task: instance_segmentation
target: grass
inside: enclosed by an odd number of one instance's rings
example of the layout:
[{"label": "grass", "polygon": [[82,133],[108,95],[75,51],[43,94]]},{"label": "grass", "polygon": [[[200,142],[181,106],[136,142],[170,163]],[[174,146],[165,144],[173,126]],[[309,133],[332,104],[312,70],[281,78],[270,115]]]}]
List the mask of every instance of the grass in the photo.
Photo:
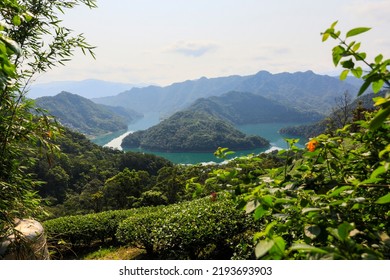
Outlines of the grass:
[{"label": "grass", "polygon": [[96,251],[91,252],[84,256],[82,259],[87,260],[125,260],[140,259],[145,253],[145,251],[141,249],[132,247],[115,247],[109,246],[111,247],[102,247],[100,248]]}]

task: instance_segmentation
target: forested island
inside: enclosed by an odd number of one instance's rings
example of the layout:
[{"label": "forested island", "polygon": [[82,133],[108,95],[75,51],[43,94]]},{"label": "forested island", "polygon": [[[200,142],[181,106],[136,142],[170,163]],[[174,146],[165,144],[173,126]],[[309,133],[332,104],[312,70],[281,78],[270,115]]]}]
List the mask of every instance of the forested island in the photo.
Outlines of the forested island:
[{"label": "forested island", "polygon": [[180,152],[213,152],[219,147],[229,147],[236,150],[245,150],[257,148],[268,147],[270,142],[259,136],[247,136],[235,128],[229,123],[208,113],[187,110],[179,112],[170,117],[159,124],[144,131],[138,131],[127,136],[123,140],[122,147],[127,148],[141,148],[153,151]]}]

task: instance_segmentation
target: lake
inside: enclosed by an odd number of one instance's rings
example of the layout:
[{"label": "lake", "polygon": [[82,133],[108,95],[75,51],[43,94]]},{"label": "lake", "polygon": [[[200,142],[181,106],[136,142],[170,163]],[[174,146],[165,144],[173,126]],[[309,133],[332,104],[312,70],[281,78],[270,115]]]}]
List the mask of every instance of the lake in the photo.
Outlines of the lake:
[{"label": "lake", "polygon": [[[235,152],[234,156],[240,156],[254,153],[257,154],[272,149],[282,149],[287,148],[287,144],[284,138],[297,138],[286,135],[281,135],[277,132],[283,127],[304,124],[301,122],[284,122],[282,123],[270,123],[254,124],[237,126],[237,129],[249,135],[258,135],[267,139],[271,144],[271,148],[249,150],[239,151]],[[128,134],[134,131],[147,129],[148,128],[159,123],[159,116],[156,114],[144,116],[144,118],[134,123],[129,124],[128,131],[122,131],[98,137],[92,140],[95,143],[102,146],[108,146],[113,148],[120,149],[121,140]],[[126,149],[126,151],[131,151],[149,153],[163,157],[175,163],[188,164],[194,164],[204,162],[218,162],[222,161],[218,159],[211,153],[178,153],[152,152],[141,149]],[[298,144],[299,147],[303,147],[307,139],[302,139]]]}]

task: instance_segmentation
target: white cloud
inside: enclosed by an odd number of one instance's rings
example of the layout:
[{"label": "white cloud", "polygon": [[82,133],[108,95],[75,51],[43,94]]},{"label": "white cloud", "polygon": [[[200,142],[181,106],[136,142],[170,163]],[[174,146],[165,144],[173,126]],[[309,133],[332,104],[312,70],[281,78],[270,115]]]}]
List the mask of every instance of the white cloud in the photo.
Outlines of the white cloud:
[{"label": "white cloud", "polygon": [[179,41],[172,46],[168,48],[168,51],[171,52],[193,57],[199,57],[205,55],[205,54],[216,50],[218,47],[215,43],[205,42],[183,41]]}]

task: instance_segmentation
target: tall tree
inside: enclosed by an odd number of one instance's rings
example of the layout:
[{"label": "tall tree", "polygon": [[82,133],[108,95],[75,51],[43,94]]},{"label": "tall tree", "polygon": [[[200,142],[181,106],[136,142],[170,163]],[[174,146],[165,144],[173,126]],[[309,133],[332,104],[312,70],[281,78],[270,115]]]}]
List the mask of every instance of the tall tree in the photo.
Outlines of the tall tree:
[{"label": "tall tree", "polygon": [[59,149],[52,142],[53,138],[58,134],[60,129],[51,118],[42,111],[35,108],[33,101],[26,99],[26,92],[37,74],[44,72],[55,66],[63,64],[70,59],[75,49],[81,49],[84,53],[89,52],[93,57],[93,48],[87,43],[82,35],[73,35],[72,31],[62,25],[59,15],[76,6],[82,4],[92,8],[96,6],[95,0],[1,0],[0,5],[0,240],[8,235],[8,231],[13,229],[14,218],[37,214],[39,207],[39,199],[35,195],[34,188],[40,184],[31,174],[27,174],[26,169],[32,165],[38,153],[47,153],[49,161],[49,155]]}]

